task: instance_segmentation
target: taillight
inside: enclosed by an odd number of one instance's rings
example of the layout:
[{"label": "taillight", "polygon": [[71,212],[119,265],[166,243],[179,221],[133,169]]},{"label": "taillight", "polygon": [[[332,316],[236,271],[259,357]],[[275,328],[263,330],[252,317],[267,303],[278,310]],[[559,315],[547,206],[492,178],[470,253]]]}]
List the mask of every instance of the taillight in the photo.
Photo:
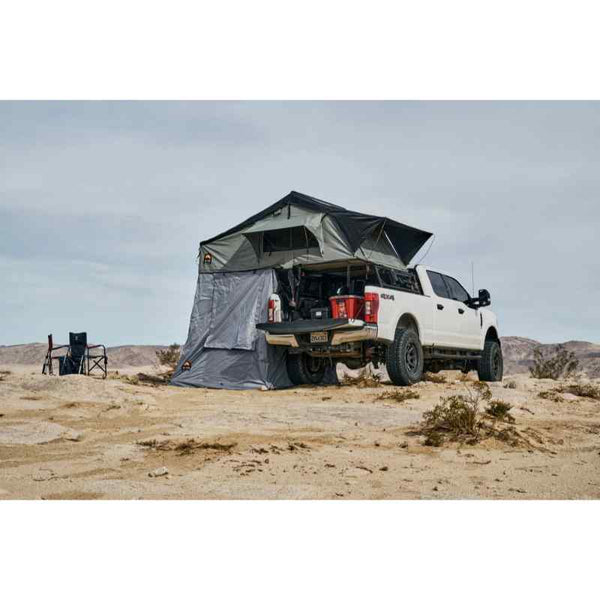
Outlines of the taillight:
[{"label": "taillight", "polygon": [[379,297],[378,293],[367,292],[364,296],[365,303],[364,304],[365,308],[364,312],[365,316],[364,320],[368,323],[378,323]]},{"label": "taillight", "polygon": [[275,300],[273,299],[269,299],[268,302],[268,322],[273,323],[275,320]]}]

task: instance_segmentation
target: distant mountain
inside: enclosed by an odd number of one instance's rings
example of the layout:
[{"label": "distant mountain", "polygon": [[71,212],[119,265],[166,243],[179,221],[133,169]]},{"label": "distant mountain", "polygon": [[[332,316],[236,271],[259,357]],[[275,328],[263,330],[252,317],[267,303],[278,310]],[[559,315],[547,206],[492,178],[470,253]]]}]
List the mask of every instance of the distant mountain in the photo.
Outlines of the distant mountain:
[{"label": "distant mountain", "polygon": [[[128,367],[146,366],[150,365],[158,366],[156,352],[167,347],[158,345],[127,345],[106,348],[109,361],[109,369]],[[37,365],[42,366],[47,350],[47,344],[39,343],[26,344],[9,346],[0,346],[0,365]]]},{"label": "distant mountain", "polygon": [[[544,344],[528,338],[508,336],[501,339],[506,374],[526,373],[533,364],[533,350],[537,347],[550,350],[558,344]],[[579,362],[579,370],[591,377],[600,377],[600,345],[582,341],[569,341],[561,344],[568,350],[574,352]]]},{"label": "distant mountain", "polygon": [[[549,349],[557,344],[544,344],[532,339],[520,337],[502,337],[502,344],[505,367],[505,374],[527,373],[529,368],[533,363],[533,349],[539,346]],[[153,365],[158,366],[156,351],[168,347],[156,345],[128,345],[107,348],[110,369]],[[0,346],[0,365],[37,365],[41,367],[48,345],[40,343],[27,344],[10,346]],[[582,341],[570,341],[562,344],[569,350],[574,352],[579,361],[579,369],[591,377],[600,377],[600,345]]]}]

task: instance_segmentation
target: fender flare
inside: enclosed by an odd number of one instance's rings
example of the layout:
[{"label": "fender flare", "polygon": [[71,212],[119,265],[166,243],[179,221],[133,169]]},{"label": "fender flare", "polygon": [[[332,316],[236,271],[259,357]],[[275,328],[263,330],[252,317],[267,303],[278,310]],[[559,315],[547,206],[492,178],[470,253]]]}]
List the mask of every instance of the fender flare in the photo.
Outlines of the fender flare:
[{"label": "fender flare", "polygon": [[406,312],[400,316],[396,325],[396,330],[400,328],[413,329],[417,334],[417,335],[421,341],[421,336],[419,324],[417,319],[412,313]]},{"label": "fender flare", "polygon": [[484,341],[491,340],[497,341],[501,346],[501,341],[496,328],[496,327],[492,325],[490,326],[489,326],[486,332],[484,339]]}]

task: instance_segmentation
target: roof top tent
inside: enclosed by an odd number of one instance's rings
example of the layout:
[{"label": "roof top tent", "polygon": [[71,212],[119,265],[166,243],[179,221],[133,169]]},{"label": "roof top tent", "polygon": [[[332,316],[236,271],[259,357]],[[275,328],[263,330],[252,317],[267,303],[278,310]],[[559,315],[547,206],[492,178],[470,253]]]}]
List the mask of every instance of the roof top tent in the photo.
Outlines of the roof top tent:
[{"label": "roof top tent", "polygon": [[312,272],[350,273],[368,271],[370,264],[397,270],[406,270],[411,260],[432,234],[400,223],[391,219],[354,212],[292,190],[287,196],[236,226],[200,244],[198,281],[187,340],[182,350],[180,361],[172,381],[174,385],[233,389],[272,388],[290,386],[285,367],[285,350],[267,345],[262,333],[256,330],[255,324],[265,321],[269,296],[278,288],[281,272],[297,269]]}]

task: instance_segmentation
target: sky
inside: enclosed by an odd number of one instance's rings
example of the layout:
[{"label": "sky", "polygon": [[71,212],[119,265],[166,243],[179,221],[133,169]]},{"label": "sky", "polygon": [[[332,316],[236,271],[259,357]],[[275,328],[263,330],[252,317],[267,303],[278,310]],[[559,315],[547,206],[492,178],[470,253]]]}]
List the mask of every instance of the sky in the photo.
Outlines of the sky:
[{"label": "sky", "polygon": [[69,331],[88,331],[89,340],[107,345],[184,343],[196,285],[198,243],[236,224],[294,190],[358,211],[390,217],[436,234],[424,263],[452,273],[470,290],[473,260],[476,289],[488,288],[502,335],[516,335],[549,342],[577,339],[600,343],[600,102],[288,102],[0,102],[0,346],[43,341],[50,332],[58,342],[66,340]]}]

